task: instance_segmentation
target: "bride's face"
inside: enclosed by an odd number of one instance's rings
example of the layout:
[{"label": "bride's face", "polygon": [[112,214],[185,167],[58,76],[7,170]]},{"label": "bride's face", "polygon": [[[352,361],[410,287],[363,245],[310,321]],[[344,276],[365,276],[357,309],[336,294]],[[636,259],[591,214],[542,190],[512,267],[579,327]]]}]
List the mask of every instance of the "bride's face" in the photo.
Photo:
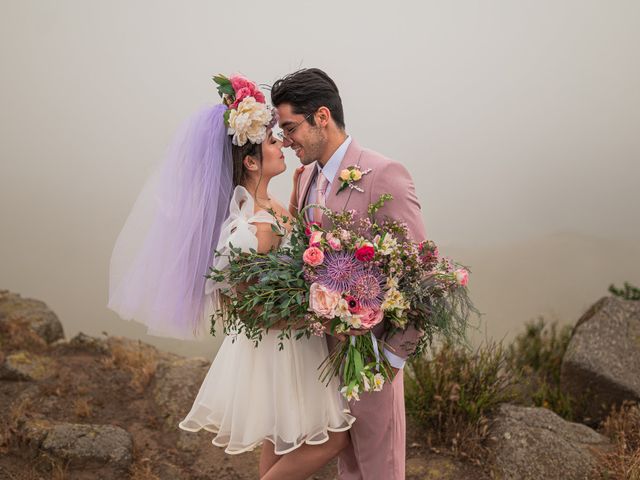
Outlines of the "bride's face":
[{"label": "bride's face", "polygon": [[285,158],[282,149],[283,143],[272,135],[270,128],[267,132],[267,137],[262,144],[262,173],[263,177],[271,178],[282,173],[286,170]]}]

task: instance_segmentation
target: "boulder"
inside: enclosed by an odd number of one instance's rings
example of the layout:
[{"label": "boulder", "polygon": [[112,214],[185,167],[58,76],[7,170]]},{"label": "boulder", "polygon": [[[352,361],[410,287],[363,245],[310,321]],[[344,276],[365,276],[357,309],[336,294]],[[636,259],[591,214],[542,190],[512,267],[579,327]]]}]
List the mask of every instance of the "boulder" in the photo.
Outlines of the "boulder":
[{"label": "boulder", "polygon": [[205,438],[196,434],[178,429],[178,423],[188,414],[211,363],[203,358],[193,357],[195,358],[184,358],[167,362],[161,362],[156,371],[155,383],[153,389],[153,397],[159,409],[163,413],[165,422],[164,428],[168,431],[179,430],[178,448],[185,451],[196,451],[205,441],[210,442],[210,438]]},{"label": "boulder", "polygon": [[25,429],[39,445],[40,450],[48,453],[54,458],[63,462],[69,469],[78,470],[90,470],[95,469],[100,471],[101,478],[124,478],[116,476],[127,473],[133,461],[132,449],[133,443],[130,434],[122,428],[111,425],[98,425],[65,423],[55,424],[41,423],[37,425],[31,425]]},{"label": "boulder", "polygon": [[561,370],[561,390],[579,400],[577,413],[583,417],[585,422],[594,425],[603,420],[614,405],[618,406],[625,400],[640,401],[640,302],[623,300],[617,297],[605,297],[592,306],[577,323],[563,359]]},{"label": "boulder", "polygon": [[20,323],[25,325],[35,334],[48,344],[64,337],[62,325],[55,313],[42,301],[27,299],[23,299],[19,294],[15,294],[5,290],[0,290],[0,323]]},{"label": "boulder", "polygon": [[543,408],[525,407],[503,404],[499,408],[493,420],[488,443],[494,458],[495,477],[506,480],[536,480],[541,479],[554,480],[581,480],[598,478],[595,472],[598,462],[594,449],[608,448],[609,443],[608,439],[584,425],[566,421],[551,411]]},{"label": "boulder", "polygon": [[20,351],[6,356],[4,361],[0,366],[0,380],[22,380],[26,381],[41,380],[55,374],[55,363],[52,359],[25,351]]},{"label": "boulder", "polygon": [[108,354],[110,351],[110,347],[106,339],[94,337],[87,335],[82,332],[80,332],[70,340],[64,347],[76,350],[80,350],[98,354]]}]

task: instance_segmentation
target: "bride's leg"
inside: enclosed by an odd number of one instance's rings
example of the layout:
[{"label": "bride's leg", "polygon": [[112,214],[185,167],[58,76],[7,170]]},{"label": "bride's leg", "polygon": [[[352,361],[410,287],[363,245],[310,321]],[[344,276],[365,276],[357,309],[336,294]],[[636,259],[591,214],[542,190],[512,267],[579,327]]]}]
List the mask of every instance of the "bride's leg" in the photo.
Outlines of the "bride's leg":
[{"label": "bride's leg", "polygon": [[262,444],[261,451],[260,461],[259,466],[259,477],[262,478],[283,456],[275,454],[275,448],[273,444],[268,440],[264,440]]},{"label": "bride's leg", "polygon": [[260,480],[303,480],[308,478],[312,474],[321,468],[339,453],[343,449],[349,444],[349,434],[347,430],[344,432],[330,432],[328,441],[322,444],[316,445],[303,445],[292,452],[284,455]]}]

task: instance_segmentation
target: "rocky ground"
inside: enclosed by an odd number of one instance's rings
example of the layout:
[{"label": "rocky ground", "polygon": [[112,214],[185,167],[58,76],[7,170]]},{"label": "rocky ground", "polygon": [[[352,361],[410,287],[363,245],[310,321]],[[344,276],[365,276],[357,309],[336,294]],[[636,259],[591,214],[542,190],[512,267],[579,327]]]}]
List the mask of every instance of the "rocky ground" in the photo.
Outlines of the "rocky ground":
[{"label": "rocky ground", "polygon": [[[0,479],[235,479],[256,479],[259,450],[236,456],[229,456],[210,444],[212,435],[206,431],[196,434],[180,431],[176,425],[190,407],[210,364],[204,359],[183,357],[160,351],[150,345],[117,337],[94,338],[81,334],[65,340],[59,319],[42,302],[23,298],[7,291],[0,291]],[[608,439],[583,425],[566,422],[549,410],[503,405],[492,421],[486,463],[475,465],[426,447],[421,441],[422,433],[409,424],[407,456],[407,479],[474,479],[493,478],[516,479],[576,479],[595,478],[596,451],[609,449]],[[319,480],[336,478],[335,461],[313,477]]]}]

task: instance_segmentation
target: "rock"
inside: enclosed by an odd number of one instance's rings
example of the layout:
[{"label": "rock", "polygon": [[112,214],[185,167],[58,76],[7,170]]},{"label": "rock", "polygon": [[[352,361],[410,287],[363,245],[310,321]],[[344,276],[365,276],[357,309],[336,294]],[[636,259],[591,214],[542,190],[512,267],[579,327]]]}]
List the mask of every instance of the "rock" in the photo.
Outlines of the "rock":
[{"label": "rock", "polygon": [[68,347],[77,350],[81,350],[101,354],[108,354],[110,350],[109,346],[106,340],[102,338],[93,337],[80,332],[70,340],[67,345]]},{"label": "rock", "polygon": [[55,373],[54,367],[55,363],[52,359],[24,351],[20,351],[6,356],[4,363],[0,367],[0,380],[24,380],[28,381],[41,380]]},{"label": "rock", "polygon": [[508,480],[536,480],[540,479],[579,480],[598,478],[593,473],[598,463],[592,448],[608,448],[609,444],[607,439],[585,425],[567,422],[551,411],[543,408],[523,407],[504,404],[499,407],[490,431],[489,446],[493,452],[497,478]]},{"label": "rock", "polygon": [[12,322],[23,323],[34,333],[48,344],[64,337],[62,325],[54,312],[48,308],[45,303],[37,300],[27,299],[23,299],[20,295],[12,293],[6,290],[0,290],[0,323],[8,323]]},{"label": "rock", "polygon": [[[175,360],[168,362],[163,362],[157,367],[155,383],[153,390],[153,397],[160,411],[164,412],[165,422],[165,430],[170,431],[178,430],[178,424],[188,413],[210,366],[210,362],[203,358],[194,357]],[[193,433],[179,430],[178,448],[184,451],[195,451],[202,445],[203,441],[211,441]]]},{"label": "rock", "polygon": [[[464,471],[465,467],[461,467],[460,462],[453,458],[441,455],[430,455],[427,457],[415,457],[406,459],[405,472],[406,480],[476,480],[481,477],[478,476],[478,472],[469,473]],[[466,469],[470,469],[467,465]]]},{"label": "rock", "polygon": [[133,458],[133,442],[129,433],[121,428],[113,425],[87,425],[67,423],[54,424],[46,421],[32,421],[24,424],[21,429],[22,437],[34,448],[46,452],[54,458],[63,462],[69,469],[80,470],[100,469],[100,478],[124,478],[113,475],[117,473],[121,475],[130,469]]},{"label": "rock", "polygon": [[625,400],[640,401],[640,302],[623,300],[616,297],[605,297],[592,306],[577,323],[563,359],[561,370],[561,390],[575,398],[587,400],[578,403],[578,414],[582,415],[588,424],[596,424],[605,418],[613,405],[618,406]]}]

